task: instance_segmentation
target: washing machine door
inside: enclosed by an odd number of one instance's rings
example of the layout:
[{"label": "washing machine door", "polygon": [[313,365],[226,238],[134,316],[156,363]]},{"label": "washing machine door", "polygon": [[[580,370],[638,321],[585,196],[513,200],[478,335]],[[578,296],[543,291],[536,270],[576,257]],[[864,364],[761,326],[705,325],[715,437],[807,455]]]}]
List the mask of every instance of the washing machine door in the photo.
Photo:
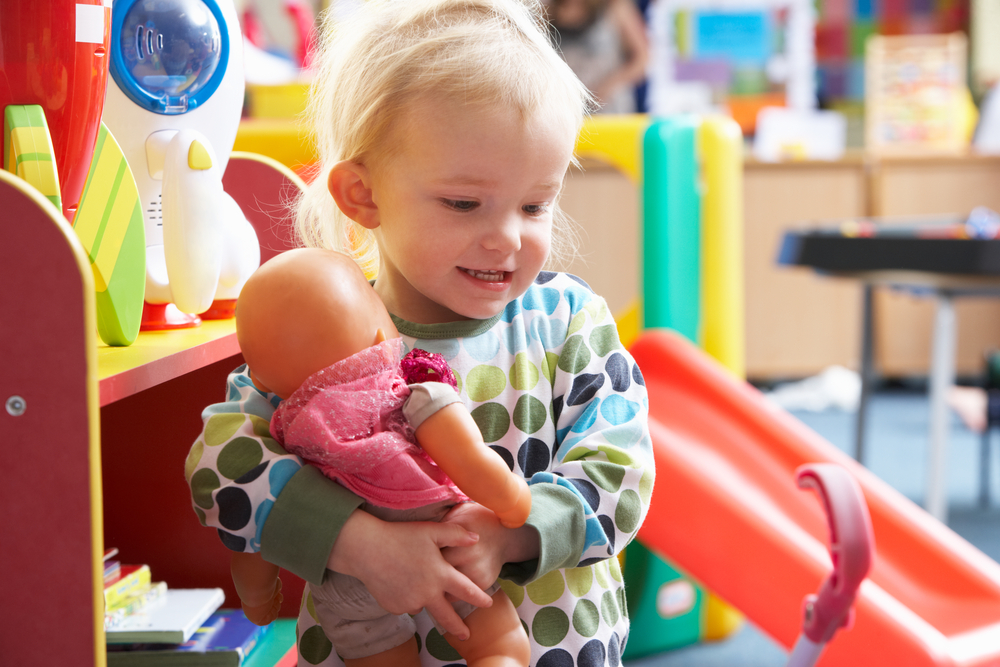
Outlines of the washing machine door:
[{"label": "washing machine door", "polygon": [[184,114],[202,105],[216,92],[226,73],[231,47],[224,16],[216,0],[116,0],[113,7],[110,72],[118,87],[137,105],[159,114],[170,115]]}]

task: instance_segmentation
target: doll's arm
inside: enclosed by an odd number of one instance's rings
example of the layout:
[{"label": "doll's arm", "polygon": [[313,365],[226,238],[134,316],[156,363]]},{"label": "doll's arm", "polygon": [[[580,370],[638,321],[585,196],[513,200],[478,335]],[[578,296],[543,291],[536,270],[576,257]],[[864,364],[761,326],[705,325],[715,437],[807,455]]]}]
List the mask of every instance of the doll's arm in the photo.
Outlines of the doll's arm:
[{"label": "doll's arm", "polygon": [[415,431],[417,441],[436,463],[469,498],[494,511],[505,527],[516,528],[524,524],[531,510],[531,496],[524,479],[513,474],[499,455],[485,445],[478,427],[465,406],[460,403],[452,403],[425,419]]},{"label": "doll's arm", "polygon": [[277,618],[282,600],[281,581],[278,576],[279,568],[263,559],[259,553],[232,552],[231,557],[231,572],[236,589],[241,601],[243,610],[248,619],[258,625],[266,625]]}]

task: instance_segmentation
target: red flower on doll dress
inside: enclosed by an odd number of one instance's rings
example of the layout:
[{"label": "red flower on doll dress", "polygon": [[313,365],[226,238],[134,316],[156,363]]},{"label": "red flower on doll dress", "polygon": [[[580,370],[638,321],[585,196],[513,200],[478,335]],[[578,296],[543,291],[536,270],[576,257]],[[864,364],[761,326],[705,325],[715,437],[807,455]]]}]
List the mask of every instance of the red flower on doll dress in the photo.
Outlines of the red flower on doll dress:
[{"label": "red flower on doll dress", "polygon": [[408,385],[427,382],[439,382],[447,384],[457,391],[457,382],[451,369],[444,358],[438,354],[429,352],[418,348],[415,348],[404,356],[400,364],[403,375]]},{"label": "red flower on doll dress", "polygon": [[[416,443],[412,431],[403,414],[402,407],[410,392],[401,369],[402,340],[395,338],[375,345],[314,374],[277,409],[271,420],[271,433],[287,450],[319,468],[324,474],[375,505],[397,509],[409,509],[442,501],[458,502],[467,499]],[[437,362],[416,361],[417,373],[436,375],[433,381],[445,381]],[[439,358],[452,382],[450,369],[439,355],[433,355]],[[420,360],[429,354],[421,351]]]}]

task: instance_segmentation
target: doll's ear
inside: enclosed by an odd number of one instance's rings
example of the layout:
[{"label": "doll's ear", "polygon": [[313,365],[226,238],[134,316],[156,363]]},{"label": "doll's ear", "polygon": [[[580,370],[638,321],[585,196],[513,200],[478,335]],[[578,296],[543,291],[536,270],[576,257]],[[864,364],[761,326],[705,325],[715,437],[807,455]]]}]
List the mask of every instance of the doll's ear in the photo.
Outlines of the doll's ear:
[{"label": "doll's ear", "polygon": [[342,161],[335,164],[330,171],[328,179],[328,188],[337,205],[344,214],[352,220],[369,229],[374,229],[379,226],[378,208],[373,199],[371,185],[371,177],[369,169],[361,164],[349,161]]}]

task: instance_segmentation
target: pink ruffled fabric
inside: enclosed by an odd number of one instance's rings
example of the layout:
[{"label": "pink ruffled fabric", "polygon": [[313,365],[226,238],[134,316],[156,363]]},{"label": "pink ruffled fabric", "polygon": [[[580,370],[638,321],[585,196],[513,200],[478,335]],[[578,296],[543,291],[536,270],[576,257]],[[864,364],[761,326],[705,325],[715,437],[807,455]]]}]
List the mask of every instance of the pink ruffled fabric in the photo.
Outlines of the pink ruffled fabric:
[{"label": "pink ruffled fabric", "polygon": [[403,342],[398,337],[371,347],[314,374],[291,396],[280,404],[271,421],[271,433],[286,449],[318,467],[324,474],[375,505],[397,509],[408,509],[447,500],[458,502],[467,499],[415,442],[412,431],[402,412],[402,406],[410,392],[400,371]]}]

